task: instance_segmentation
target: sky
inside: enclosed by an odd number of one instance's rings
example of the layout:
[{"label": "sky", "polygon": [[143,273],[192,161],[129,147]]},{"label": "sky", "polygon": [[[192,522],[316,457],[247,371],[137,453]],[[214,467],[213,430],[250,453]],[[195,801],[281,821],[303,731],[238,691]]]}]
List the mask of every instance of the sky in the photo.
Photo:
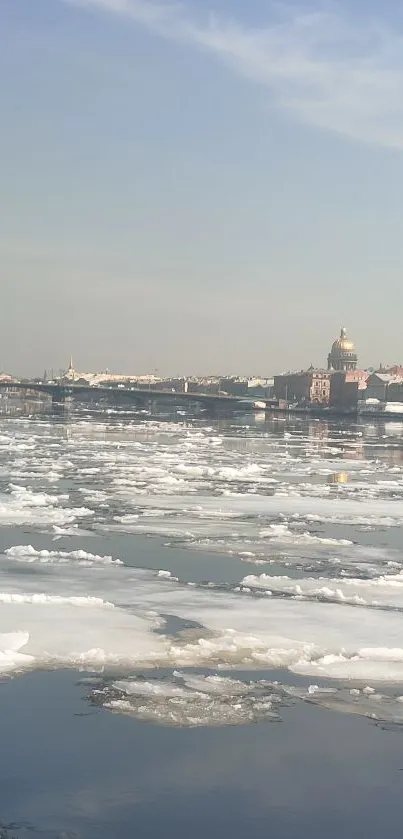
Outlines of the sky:
[{"label": "sky", "polygon": [[72,352],[77,370],[173,374],[231,373],[267,375],[324,363],[331,344],[343,324],[355,342],[361,366],[402,362],[403,246],[403,9],[397,0],[292,0],[0,0],[0,192],[0,271],[2,295],[0,310],[0,368],[21,376],[66,367]]}]

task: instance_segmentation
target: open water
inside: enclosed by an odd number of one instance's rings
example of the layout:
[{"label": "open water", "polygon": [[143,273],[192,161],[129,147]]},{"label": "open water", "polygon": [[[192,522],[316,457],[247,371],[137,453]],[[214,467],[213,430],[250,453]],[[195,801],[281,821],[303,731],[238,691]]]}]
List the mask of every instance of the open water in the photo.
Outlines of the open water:
[{"label": "open water", "polygon": [[151,419],[111,413],[92,417],[77,412],[65,420],[38,415],[0,418],[0,733],[3,758],[0,774],[0,823],[7,838],[29,835],[86,837],[188,835],[279,837],[376,835],[401,825],[403,689],[403,426],[399,423],[355,425],[317,421],[253,418],[208,423],[199,419]]}]

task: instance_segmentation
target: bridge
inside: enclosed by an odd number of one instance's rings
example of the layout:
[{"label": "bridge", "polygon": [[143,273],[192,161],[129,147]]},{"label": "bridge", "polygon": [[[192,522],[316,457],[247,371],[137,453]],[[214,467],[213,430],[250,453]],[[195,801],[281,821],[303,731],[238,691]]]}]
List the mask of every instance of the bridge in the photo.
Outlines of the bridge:
[{"label": "bridge", "polygon": [[90,397],[92,401],[106,397],[110,403],[114,401],[119,404],[130,402],[137,406],[144,406],[155,400],[161,401],[173,406],[178,404],[183,405],[197,403],[213,411],[223,409],[228,410],[261,411],[266,407],[266,403],[248,398],[223,394],[215,394],[199,392],[181,392],[169,390],[134,387],[92,386],[83,384],[39,382],[0,382],[0,391],[31,393],[40,393],[50,396],[54,405],[64,405],[67,400]]}]

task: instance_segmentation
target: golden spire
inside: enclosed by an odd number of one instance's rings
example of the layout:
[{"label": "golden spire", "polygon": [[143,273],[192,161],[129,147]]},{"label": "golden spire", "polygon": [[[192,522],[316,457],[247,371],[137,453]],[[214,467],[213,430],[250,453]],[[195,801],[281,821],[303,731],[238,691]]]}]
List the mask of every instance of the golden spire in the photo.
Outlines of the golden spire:
[{"label": "golden spire", "polygon": [[343,351],[354,352],[354,344],[347,337],[347,332],[345,328],[346,327],[342,327],[340,333],[340,338],[335,342],[333,346],[338,348]]}]

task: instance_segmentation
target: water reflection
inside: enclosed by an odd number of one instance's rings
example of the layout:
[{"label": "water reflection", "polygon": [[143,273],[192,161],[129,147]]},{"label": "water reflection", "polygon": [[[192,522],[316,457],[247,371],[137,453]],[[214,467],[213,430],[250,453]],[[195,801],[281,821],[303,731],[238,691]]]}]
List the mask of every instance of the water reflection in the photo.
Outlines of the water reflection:
[{"label": "water reflection", "polygon": [[[213,432],[224,434],[224,444],[238,451],[255,451],[266,437],[276,438],[286,454],[291,453],[304,442],[306,455],[323,458],[329,457],[355,461],[366,459],[373,461],[380,457],[389,464],[399,466],[403,464],[403,423],[399,421],[366,422],[362,419],[358,421],[314,419],[304,416],[296,417],[268,414],[245,414],[218,418],[209,420]],[[113,436],[113,429],[134,428],[138,439],[147,440],[150,435],[155,436],[155,423],[179,423],[183,426],[206,425],[206,417],[190,411],[177,413],[175,409],[170,413],[152,415],[142,411],[105,410],[102,406],[94,407],[73,402],[67,406],[54,406],[49,396],[25,399],[17,394],[4,394],[0,395],[0,416],[13,417],[57,419],[57,426],[68,428],[79,419],[94,421],[98,437],[100,424],[105,425],[105,433],[108,437]],[[90,422],[85,429],[85,434],[90,437],[92,433]]]},{"label": "water reflection", "polygon": [[15,417],[22,416],[26,417],[39,415],[49,411],[52,404],[50,398],[38,399],[33,398],[29,400],[23,399],[17,395],[11,394],[0,394],[0,416],[6,416]]}]

